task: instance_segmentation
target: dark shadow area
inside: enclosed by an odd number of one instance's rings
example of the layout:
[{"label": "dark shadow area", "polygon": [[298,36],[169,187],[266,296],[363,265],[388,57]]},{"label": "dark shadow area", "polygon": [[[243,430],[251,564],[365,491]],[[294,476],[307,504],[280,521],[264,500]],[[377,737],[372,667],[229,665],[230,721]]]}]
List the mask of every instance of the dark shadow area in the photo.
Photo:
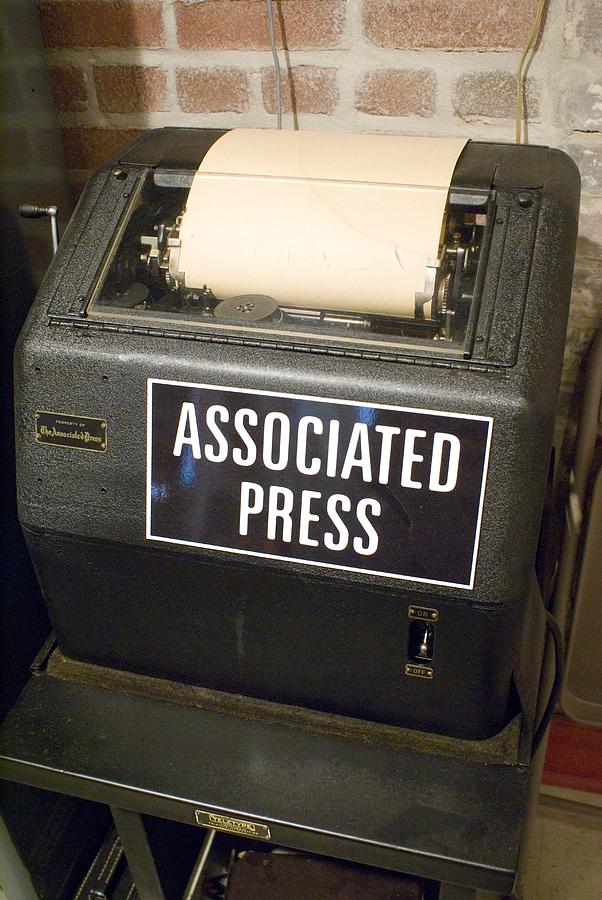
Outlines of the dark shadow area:
[{"label": "dark shadow area", "polygon": [[14,215],[0,205],[0,252],[4,261],[2,279],[0,283],[0,302],[2,310],[1,335],[1,388],[0,401],[3,412],[3,422],[0,431],[0,445],[2,480],[2,526],[0,530],[0,557],[3,561],[3,599],[0,605],[0,657],[2,661],[2,678],[0,684],[0,718],[4,717],[18,696],[29,674],[28,667],[50,631],[50,626],[17,517],[15,463],[12,356],[16,340],[34,296],[34,288],[25,247]]},{"label": "dark shadow area", "polygon": [[[0,78],[3,84],[0,99],[0,250],[2,257],[2,276],[0,283],[0,407],[3,416],[0,431],[0,550],[2,587],[0,591],[0,720],[9,712],[29,677],[29,667],[49,633],[50,625],[18,520],[15,463],[13,388],[13,354],[15,343],[52,254],[48,220],[26,221],[19,217],[19,204],[29,202],[60,207],[63,225],[71,214],[60,137],[51,98],[47,70],[33,1],[7,0],[0,9]],[[4,886],[15,898],[31,894],[18,858],[28,870],[36,895],[49,900],[71,900],[111,820],[106,807],[0,780],[0,815],[12,840],[4,842],[0,864]]]}]

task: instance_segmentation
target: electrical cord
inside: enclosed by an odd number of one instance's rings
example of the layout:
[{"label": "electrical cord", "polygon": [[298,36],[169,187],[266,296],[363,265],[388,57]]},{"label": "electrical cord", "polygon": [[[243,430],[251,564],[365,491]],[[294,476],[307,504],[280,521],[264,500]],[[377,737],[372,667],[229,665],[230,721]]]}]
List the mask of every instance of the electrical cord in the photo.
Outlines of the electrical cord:
[{"label": "electrical cord", "polygon": [[276,47],[274,23],[273,6],[273,0],[266,0],[270,43],[271,47],[274,64],[275,78],[275,98],[277,122],[277,128],[282,130],[282,104],[281,81],[281,75],[280,64]]},{"label": "electrical cord", "polygon": [[564,673],[564,663],[563,640],[559,625],[549,611],[546,610],[546,629],[553,639],[555,654],[555,670],[553,683],[545,710],[535,732],[532,745],[532,756],[535,756],[552,718],[560,694]]},{"label": "electrical cord", "polygon": [[546,0],[540,0],[539,6],[530,33],[527,44],[521,56],[516,74],[515,120],[515,127],[516,143],[521,143],[523,115],[523,75],[525,62],[529,53],[535,42],[540,30],[544,11],[546,4]]}]

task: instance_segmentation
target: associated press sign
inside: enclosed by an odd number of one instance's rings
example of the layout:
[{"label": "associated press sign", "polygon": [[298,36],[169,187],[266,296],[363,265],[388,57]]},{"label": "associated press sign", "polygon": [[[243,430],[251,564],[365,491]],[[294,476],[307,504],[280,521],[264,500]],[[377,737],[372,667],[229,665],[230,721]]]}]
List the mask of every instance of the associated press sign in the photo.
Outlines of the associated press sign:
[{"label": "associated press sign", "polygon": [[470,589],[473,585],[492,425],[492,418],[304,396],[148,379],[147,538],[198,547]]}]

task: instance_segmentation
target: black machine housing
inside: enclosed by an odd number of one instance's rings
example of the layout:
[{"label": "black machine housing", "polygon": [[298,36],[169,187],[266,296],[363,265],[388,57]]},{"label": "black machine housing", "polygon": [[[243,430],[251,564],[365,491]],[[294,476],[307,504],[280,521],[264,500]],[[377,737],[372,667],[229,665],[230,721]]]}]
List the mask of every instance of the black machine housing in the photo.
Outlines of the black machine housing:
[{"label": "black machine housing", "polygon": [[[150,133],[90,179],[21,334],[15,360],[19,515],[62,653],[74,659],[258,698],[469,739],[495,735],[523,706],[544,626],[533,571],[546,485],[570,292],[578,216],[579,180],[575,166],[562,152],[546,148],[469,142],[456,167],[449,194],[450,252],[479,240],[462,285],[454,262],[440,273],[430,317],[404,322],[343,322],[316,310],[313,322],[286,310],[266,321],[220,319],[210,290],[187,292],[148,259],[148,247],[137,239],[154,218],[158,228],[176,219],[199,163],[220,132],[197,129],[163,129]],[[359,568],[331,568],[308,560],[152,540],[147,537],[147,379],[254,392],[422,410],[493,419],[472,586],[437,583],[437,579],[388,576]],[[45,440],[39,425],[49,415],[95,420],[105,430],[103,453]],[[434,519],[423,536],[426,557],[436,560],[455,539],[454,529]],[[217,505],[209,511],[217,530],[225,511]]]}]

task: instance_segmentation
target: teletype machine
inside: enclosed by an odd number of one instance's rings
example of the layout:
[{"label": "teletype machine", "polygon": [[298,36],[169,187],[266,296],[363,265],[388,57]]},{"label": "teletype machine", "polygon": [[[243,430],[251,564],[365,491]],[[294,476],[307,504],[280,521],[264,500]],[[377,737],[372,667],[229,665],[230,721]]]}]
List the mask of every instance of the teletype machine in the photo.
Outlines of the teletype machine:
[{"label": "teletype machine", "polygon": [[546,486],[575,246],[580,181],[573,163],[558,150],[453,140],[252,130],[165,129],[149,133],[89,181],[19,341],[16,410],[20,518],[62,653],[68,659],[255,699],[465,740],[490,739],[534,701],[540,664],[545,614],[532,576]]}]

